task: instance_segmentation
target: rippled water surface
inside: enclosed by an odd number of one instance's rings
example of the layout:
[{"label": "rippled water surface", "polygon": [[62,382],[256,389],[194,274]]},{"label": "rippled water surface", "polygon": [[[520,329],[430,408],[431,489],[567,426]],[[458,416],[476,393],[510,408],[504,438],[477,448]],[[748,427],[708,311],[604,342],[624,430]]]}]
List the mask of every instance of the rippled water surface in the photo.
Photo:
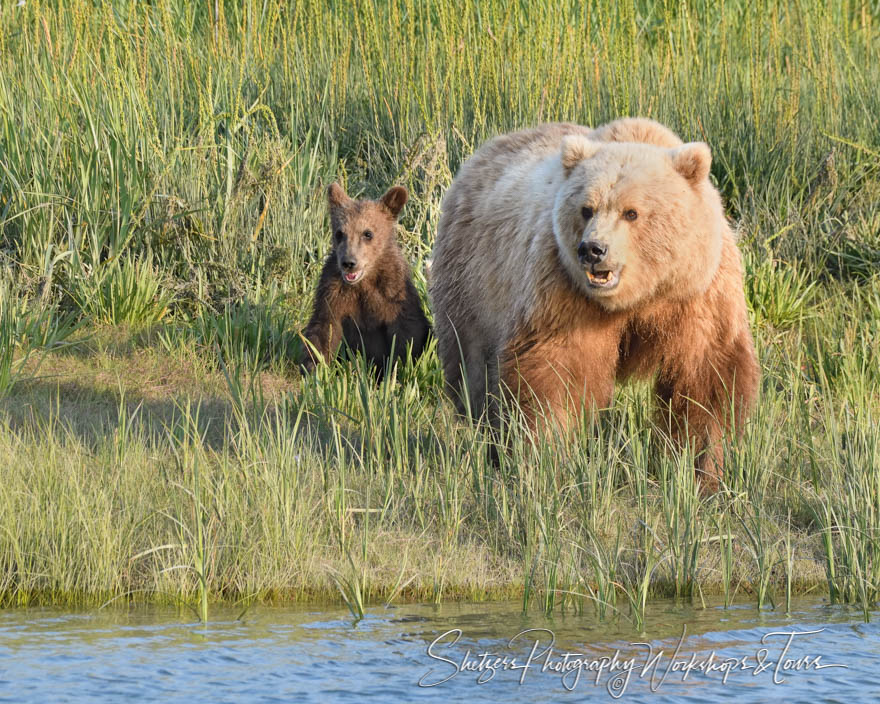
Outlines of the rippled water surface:
[{"label": "rippled water surface", "polygon": [[442,701],[614,701],[703,702],[733,699],[740,701],[880,702],[880,627],[875,620],[866,625],[857,611],[800,601],[789,617],[777,612],[759,613],[751,606],[700,608],[653,603],[643,635],[622,619],[599,623],[593,614],[544,617],[521,614],[517,604],[451,604],[438,607],[412,605],[373,609],[355,626],[344,610],[260,607],[249,610],[239,621],[237,612],[214,610],[208,626],[187,622],[188,614],[140,607],[75,613],[44,609],[0,611],[0,702],[117,702],[122,701],[209,702]]}]

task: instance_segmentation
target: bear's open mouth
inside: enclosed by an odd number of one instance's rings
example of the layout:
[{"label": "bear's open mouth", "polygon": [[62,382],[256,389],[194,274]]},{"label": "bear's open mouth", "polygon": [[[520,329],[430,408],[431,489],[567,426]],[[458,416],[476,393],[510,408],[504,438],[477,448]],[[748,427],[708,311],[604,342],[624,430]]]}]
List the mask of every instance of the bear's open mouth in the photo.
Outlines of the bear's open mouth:
[{"label": "bear's open mouth", "polygon": [[364,270],[362,269],[355,272],[347,272],[343,273],[343,278],[345,282],[349,284],[353,284],[359,281],[364,274]]},{"label": "bear's open mouth", "polygon": [[619,283],[619,276],[618,272],[610,270],[597,270],[594,269],[586,271],[589,284],[592,288],[609,289],[613,288]]}]

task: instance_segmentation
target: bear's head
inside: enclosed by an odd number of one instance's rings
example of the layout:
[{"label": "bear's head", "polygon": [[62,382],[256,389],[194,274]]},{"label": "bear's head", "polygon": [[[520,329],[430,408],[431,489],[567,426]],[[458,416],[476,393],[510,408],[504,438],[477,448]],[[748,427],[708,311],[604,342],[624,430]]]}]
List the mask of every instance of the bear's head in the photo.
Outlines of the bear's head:
[{"label": "bear's head", "polygon": [[333,183],[327,191],[333,236],[333,245],[337,263],[342,279],[346,284],[354,285],[365,279],[369,279],[375,264],[381,262],[390,247],[396,247],[394,227],[398,217],[408,198],[407,189],[401,186],[393,186],[377,201],[351,199],[338,183]]},{"label": "bear's head", "polygon": [[718,269],[726,224],[719,195],[708,179],[712,156],[707,145],[698,141],[671,148],[641,143],[598,142],[582,135],[568,135],[562,140],[560,156],[562,179],[554,204],[553,227],[560,258],[574,285],[607,310],[626,310],[660,296],[683,301],[706,290]]}]

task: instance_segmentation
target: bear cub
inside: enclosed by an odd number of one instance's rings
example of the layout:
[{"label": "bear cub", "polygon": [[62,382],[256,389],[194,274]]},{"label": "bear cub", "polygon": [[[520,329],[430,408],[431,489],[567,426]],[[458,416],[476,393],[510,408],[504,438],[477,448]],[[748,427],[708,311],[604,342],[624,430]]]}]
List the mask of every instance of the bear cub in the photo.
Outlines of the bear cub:
[{"label": "bear cub", "polygon": [[399,249],[394,231],[398,217],[408,198],[408,191],[402,186],[392,187],[377,201],[351,199],[338,183],[332,183],[327,192],[333,238],[333,247],[325,262],[316,291],[312,315],[303,333],[308,342],[302,360],[303,371],[311,371],[320,360],[330,361],[337,353],[342,342],[352,351],[360,351],[380,381],[388,367],[408,352],[414,357],[420,355],[425,346],[430,328],[411,277],[410,267]]}]

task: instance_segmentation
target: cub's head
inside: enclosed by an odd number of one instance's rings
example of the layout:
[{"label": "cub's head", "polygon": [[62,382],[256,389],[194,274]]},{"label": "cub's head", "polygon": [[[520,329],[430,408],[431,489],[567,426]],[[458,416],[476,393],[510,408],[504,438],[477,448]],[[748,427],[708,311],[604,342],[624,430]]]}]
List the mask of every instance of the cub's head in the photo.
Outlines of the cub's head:
[{"label": "cub's head", "polygon": [[571,279],[584,293],[608,310],[626,310],[659,296],[682,300],[706,290],[718,268],[726,223],[718,193],[708,180],[712,153],[704,143],[692,143],[670,148],[640,143],[597,142],[580,134],[563,138],[560,155],[563,178],[554,205],[553,226],[560,257]]},{"label": "cub's head", "polygon": [[394,227],[400,213],[408,198],[407,189],[401,186],[392,187],[377,201],[350,199],[339,184],[333,183],[327,191],[333,237],[334,252],[343,282],[349,285],[354,285],[369,277],[389,247],[395,247]]}]

